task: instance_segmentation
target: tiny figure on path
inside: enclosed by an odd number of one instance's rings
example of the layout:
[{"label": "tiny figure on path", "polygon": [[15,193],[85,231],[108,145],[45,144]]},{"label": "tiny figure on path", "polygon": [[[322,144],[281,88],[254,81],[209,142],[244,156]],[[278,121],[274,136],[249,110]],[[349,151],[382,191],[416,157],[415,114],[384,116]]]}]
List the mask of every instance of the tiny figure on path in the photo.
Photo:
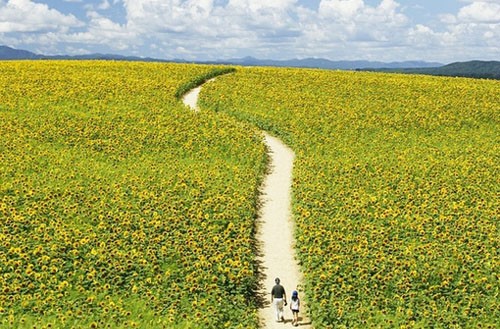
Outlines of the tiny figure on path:
[{"label": "tiny figure on path", "polygon": [[275,307],[276,317],[276,321],[278,322],[282,321],[284,322],[285,321],[284,316],[284,308],[287,304],[286,299],[286,295],[284,287],[280,284],[280,279],[276,277],[275,281],[276,285],[272,288],[271,295],[271,303],[273,303]]},{"label": "tiny figure on path", "polygon": [[298,317],[300,305],[300,300],[298,296],[298,293],[295,289],[292,293],[291,299],[290,302],[290,308],[292,312],[293,316],[293,318],[292,325],[296,326],[300,325],[298,323]]}]

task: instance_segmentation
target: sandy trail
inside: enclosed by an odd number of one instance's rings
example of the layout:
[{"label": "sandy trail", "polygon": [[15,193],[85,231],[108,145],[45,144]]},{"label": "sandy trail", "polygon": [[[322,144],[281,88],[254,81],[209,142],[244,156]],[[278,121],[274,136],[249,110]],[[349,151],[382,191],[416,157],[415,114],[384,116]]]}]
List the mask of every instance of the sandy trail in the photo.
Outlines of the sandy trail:
[{"label": "sandy trail", "polygon": [[[295,257],[293,238],[294,226],[291,215],[291,192],[293,163],[295,155],[292,150],[285,145],[278,139],[264,132],[265,141],[269,150],[270,164],[269,172],[263,183],[260,203],[262,204],[261,212],[258,221],[256,237],[261,254],[258,259],[261,265],[260,269],[263,275],[263,280],[260,293],[263,297],[264,302],[259,311],[262,328],[272,329],[276,328],[291,327],[292,319],[292,314],[289,307],[285,307],[285,322],[276,322],[273,308],[270,302],[270,292],[274,284],[274,278],[279,277],[286,291],[288,303],[293,290],[298,290],[301,301],[301,310],[299,314],[300,328],[311,328],[311,324],[305,317],[306,302],[300,288],[302,280],[299,267]],[[184,104],[196,111],[198,110],[197,102],[201,87],[197,87],[190,91],[183,99]]]},{"label": "sandy trail", "polygon": [[192,109],[196,111],[198,111],[197,101],[198,101],[199,94],[201,90],[201,86],[199,87],[197,87],[188,92],[183,98],[183,103]]},{"label": "sandy trail", "polygon": [[[266,143],[269,149],[270,161],[270,171],[264,180],[261,198],[262,207],[257,234],[257,239],[261,244],[262,255],[260,259],[264,278],[262,293],[266,296],[266,301],[270,301],[270,292],[274,284],[274,278],[279,277],[285,289],[288,303],[293,290],[298,290],[301,301],[301,310],[299,317],[301,328],[310,328],[310,322],[304,319],[306,302],[301,292],[301,285],[302,279],[299,267],[295,258],[293,238],[294,226],[291,215],[291,193],[293,162],[295,156],[293,151],[276,138],[264,133]],[[271,304],[267,303],[259,310],[263,328],[283,328],[284,324],[276,322],[273,308]],[[289,308],[285,307],[285,323],[291,326],[292,314]]]}]

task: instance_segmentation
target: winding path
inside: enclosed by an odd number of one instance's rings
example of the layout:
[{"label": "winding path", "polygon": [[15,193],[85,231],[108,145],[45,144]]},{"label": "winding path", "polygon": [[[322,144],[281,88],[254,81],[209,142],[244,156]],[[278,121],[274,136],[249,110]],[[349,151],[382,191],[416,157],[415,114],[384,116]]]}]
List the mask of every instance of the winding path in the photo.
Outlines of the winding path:
[{"label": "winding path", "polygon": [[[288,301],[293,290],[298,290],[301,301],[301,308],[299,319],[301,328],[311,328],[310,322],[304,318],[306,302],[300,288],[301,276],[298,264],[295,258],[293,239],[294,225],[291,216],[291,192],[293,163],[295,155],[291,150],[278,139],[264,132],[265,141],[269,150],[270,164],[269,172],[263,182],[261,198],[262,209],[258,221],[256,237],[260,248],[261,255],[258,260],[261,265],[261,270],[263,277],[261,293],[264,303],[259,311],[262,327],[270,329],[291,326],[292,316],[290,309],[285,307],[285,324],[275,322],[274,311],[270,302],[270,292],[276,277],[281,278],[281,283],[285,288]],[[198,112],[197,100],[201,87],[196,87],[183,97],[183,103]]]}]

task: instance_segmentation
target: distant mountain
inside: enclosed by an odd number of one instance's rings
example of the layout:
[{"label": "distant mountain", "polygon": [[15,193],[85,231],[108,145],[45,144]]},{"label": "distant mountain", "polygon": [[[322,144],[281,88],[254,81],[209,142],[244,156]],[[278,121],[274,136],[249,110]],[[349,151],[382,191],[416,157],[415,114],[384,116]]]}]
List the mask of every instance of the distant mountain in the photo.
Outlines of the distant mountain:
[{"label": "distant mountain", "polygon": [[95,54],[77,55],[63,55],[43,56],[43,59],[47,59],[78,60],[106,60],[127,61],[133,61],[156,62],[171,62],[173,61],[146,57],[131,56],[127,56],[112,54],[107,54],[93,53]]},{"label": "distant mountain", "polygon": [[[456,76],[480,78],[500,79],[500,62],[496,61],[479,61],[457,62],[446,65],[436,62],[414,61],[392,62],[388,63],[384,62],[359,60],[349,61],[333,61],[321,58],[313,58],[282,60],[273,60],[259,59],[252,57],[244,57],[244,58],[210,61],[198,61],[194,63],[205,64],[221,64],[247,66],[263,66],[286,67],[356,70],[424,74],[446,76]],[[29,51],[16,49],[5,46],[0,46],[0,60],[39,59],[63,59],[86,60],[112,60],[135,61],[158,62],[173,62],[192,63],[194,62],[180,59],[165,60],[146,57],[126,56],[111,54],[97,54],[77,55],[73,56],[67,55],[61,55],[49,56],[37,54]]]},{"label": "distant mountain", "polygon": [[16,49],[9,47],[0,45],[0,60],[12,60],[35,59],[62,59],[85,60],[113,60],[136,61],[161,62],[167,62],[167,60],[164,60],[152,58],[146,58],[134,56],[126,56],[111,54],[103,54],[95,53],[97,54],[75,55],[54,55],[50,56],[37,54],[29,51]]},{"label": "distant mountain", "polygon": [[[362,68],[397,68],[438,67],[444,65],[440,63],[417,61],[395,62],[390,63],[358,60],[356,61],[332,61],[327,59],[319,58],[292,59],[288,60],[273,60],[259,59],[252,57],[243,57],[245,58],[210,61],[199,61],[196,63],[211,64],[222,64],[248,66],[264,66],[287,67],[317,68],[350,70]],[[126,56],[111,54],[98,54],[76,55],[72,56],[68,55],[61,55],[49,56],[37,54],[24,50],[19,50],[4,46],[0,46],[0,60],[13,59],[86,59],[109,60],[149,61],[170,62],[191,62],[182,59],[166,60],[133,56]]]},{"label": "distant mountain", "polygon": [[40,55],[24,50],[20,50],[0,45],[0,59],[12,60],[21,59],[38,59],[43,57],[44,56]]},{"label": "distant mountain", "polygon": [[263,60],[250,57],[246,57],[238,59],[220,60],[212,63],[221,63],[246,66],[264,66],[287,67],[317,68],[330,69],[352,70],[362,68],[402,68],[439,67],[444,64],[433,62],[414,61],[396,62],[387,63],[383,62],[358,60],[352,61],[332,61],[327,59],[319,58],[292,59],[288,60]]},{"label": "distant mountain", "polygon": [[500,79],[500,61],[476,61],[459,62],[449,63],[451,64],[433,68],[404,68],[400,69],[386,68],[377,69],[369,68],[365,68],[361,70],[388,72],[404,73],[413,74],[424,74],[440,76],[449,76],[464,77],[477,78]]}]

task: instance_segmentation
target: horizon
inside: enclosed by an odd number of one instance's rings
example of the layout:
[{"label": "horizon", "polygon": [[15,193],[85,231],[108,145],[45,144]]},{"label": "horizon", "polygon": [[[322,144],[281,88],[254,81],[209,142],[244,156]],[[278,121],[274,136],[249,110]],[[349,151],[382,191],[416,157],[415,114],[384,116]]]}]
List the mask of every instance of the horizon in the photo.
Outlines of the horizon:
[{"label": "horizon", "polygon": [[309,58],[326,59],[332,61],[351,61],[355,60],[389,62],[423,61],[446,64],[474,60],[500,60],[500,4],[495,0],[379,0],[166,0],[46,0],[0,0],[0,43],[16,49],[21,49],[43,55],[65,55],[108,54],[170,60],[180,59],[188,61],[218,61],[251,57],[267,60],[299,60]]},{"label": "horizon", "polygon": [[0,47],[4,46],[17,51],[26,51],[40,56],[49,57],[59,56],[64,57],[93,56],[114,56],[135,58],[147,60],[155,60],[169,62],[181,61],[202,63],[217,62],[236,61],[250,59],[261,61],[275,61],[279,62],[294,61],[299,61],[311,59],[316,60],[326,60],[332,62],[366,62],[390,64],[401,63],[409,63],[413,62],[431,64],[438,64],[444,66],[450,64],[464,62],[471,62],[475,61],[484,62],[499,62],[500,60],[486,60],[478,58],[464,61],[448,62],[443,62],[427,61],[418,59],[398,60],[385,61],[375,60],[369,60],[360,58],[352,59],[332,59],[321,57],[313,57],[315,56],[300,58],[287,58],[279,59],[259,58],[252,56],[247,56],[230,58],[226,58],[210,60],[189,60],[182,58],[159,58],[137,55],[126,55],[114,53],[93,53],[72,55],[63,53],[51,55],[33,52],[27,49],[15,48],[11,46],[0,44]]}]

